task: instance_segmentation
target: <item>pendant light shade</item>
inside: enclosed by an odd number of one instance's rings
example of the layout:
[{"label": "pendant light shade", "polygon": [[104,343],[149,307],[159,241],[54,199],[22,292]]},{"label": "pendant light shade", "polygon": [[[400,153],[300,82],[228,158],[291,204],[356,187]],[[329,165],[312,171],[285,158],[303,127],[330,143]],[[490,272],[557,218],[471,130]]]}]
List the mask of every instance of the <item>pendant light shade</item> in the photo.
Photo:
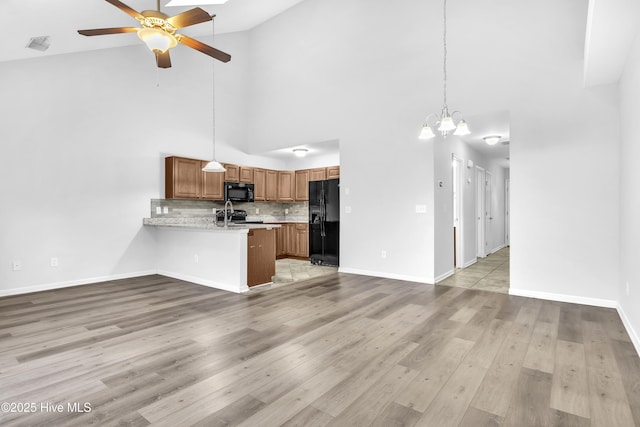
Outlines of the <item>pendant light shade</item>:
[{"label": "pendant light shade", "polygon": [[451,116],[446,116],[444,117],[443,117],[438,128],[438,131],[443,132],[448,132],[453,130],[457,128]]},{"label": "pendant light shade", "polygon": [[459,136],[463,136],[468,135],[471,133],[465,120],[461,120],[458,124],[455,131],[454,130],[454,135]]},{"label": "pendant light shade", "polygon": [[433,131],[429,125],[425,124],[422,129],[418,138],[424,140],[433,138],[435,135]]},{"label": "pendant light shade", "polygon": [[[215,111],[216,113],[215,104],[215,63],[212,62],[212,115],[213,132],[212,133],[213,149],[213,153],[212,160],[206,164],[202,170],[205,172],[225,172],[226,170],[216,159],[215,153],[216,137],[216,118]],[[212,24],[214,27],[213,20],[212,20]],[[213,30],[212,34],[215,32]]]}]

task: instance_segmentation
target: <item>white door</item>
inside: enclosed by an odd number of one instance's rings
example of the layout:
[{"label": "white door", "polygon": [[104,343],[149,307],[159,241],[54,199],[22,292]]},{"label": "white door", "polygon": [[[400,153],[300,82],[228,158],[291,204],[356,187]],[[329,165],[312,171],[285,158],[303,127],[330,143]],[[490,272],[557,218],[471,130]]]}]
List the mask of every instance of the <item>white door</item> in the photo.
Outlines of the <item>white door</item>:
[{"label": "white door", "polygon": [[476,170],[476,244],[477,247],[476,252],[477,257],[485,257],[485,210],[484,206],[485,198],[485,170],[477,165]]},{"label": "white door", "polygon": [[453,168],[453,226],[455,230],[455,268],[463,268],[464,263],[463,258],[464,253],[463,248],[464,237],[463,236],[463,189],[464,175],[463,160],[453,155],[453,160],[452,164]]},{"label": "white door", "polygon": [[492,189],[492,176],[490,172],[486,171],[485,174],[485,249],[484,251],[485,255],[490,254],[493,248],[492,235],[493,208]]}]

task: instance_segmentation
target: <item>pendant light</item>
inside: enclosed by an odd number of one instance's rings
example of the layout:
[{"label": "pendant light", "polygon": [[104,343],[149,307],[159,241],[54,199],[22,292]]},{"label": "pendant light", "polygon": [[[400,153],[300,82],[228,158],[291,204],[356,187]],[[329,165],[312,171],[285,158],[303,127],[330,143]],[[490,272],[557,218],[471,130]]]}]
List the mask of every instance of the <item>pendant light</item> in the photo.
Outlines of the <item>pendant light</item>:
[{"label": "pendant light", "polygon": [[[213,148],[213,153],[212,160],[206,164],[202,170],[205,172],[224,172],[227,170],[216,160],[215,151],[216,139],[216,135],[215,94],[215,61],[211,61],[212,63],[212,116],[213,130],[212,134]],[[215,32],[215,26],[213,18],[212,21],[213,35]]]},{"label": "pendant light", "polygon": [[454,135],[461,136],[471,134],[465,119],[460,118],[456,120],[456,114],[462,116],[458,110],[450,114],[447,103],[447,39],[446,12],[447,0],[444,0],[444,5],[443,22],[444,26],[443,41],[443,88],[444,100],[442,110],[440,115],[433,113],[426,118],[419,136],[420,139],[429,139],[435,136],[433,129],[435,126],[444,138],[452,131]]}]

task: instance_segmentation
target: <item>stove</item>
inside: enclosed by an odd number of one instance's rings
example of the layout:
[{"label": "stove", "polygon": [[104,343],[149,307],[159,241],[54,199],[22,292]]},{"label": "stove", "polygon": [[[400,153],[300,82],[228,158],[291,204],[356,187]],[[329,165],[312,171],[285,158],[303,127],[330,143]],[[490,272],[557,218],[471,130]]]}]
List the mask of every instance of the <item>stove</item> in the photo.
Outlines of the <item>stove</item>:
[{"label": "stove", "polygon": [[[246,221],[247,214],[246,210],[238,209],[234,209],[232,214],[231,210],[226,210],[228,220],[233,223],[258,224],[264,223],[262,221]],[[219,222],[224,222],[225,210],[218,210],[216,213],[216,220]]]}]

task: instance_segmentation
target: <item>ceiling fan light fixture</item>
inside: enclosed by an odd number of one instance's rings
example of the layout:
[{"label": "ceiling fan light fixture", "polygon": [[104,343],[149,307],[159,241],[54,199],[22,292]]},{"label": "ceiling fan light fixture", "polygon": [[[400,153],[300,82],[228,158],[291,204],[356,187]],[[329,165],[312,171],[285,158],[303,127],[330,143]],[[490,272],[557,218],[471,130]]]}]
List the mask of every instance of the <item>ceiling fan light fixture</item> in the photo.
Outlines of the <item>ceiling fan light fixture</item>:
[{"label": "ceiling fan light fixture", "polygon": [[184,6],[196,6],[217,5],[224,4],[229,0],[172,0],[167,3],[165,7]]},{"label": "ceiling fan light fixture", "polygon": [[301,158],[306,156],[309,150],[305,148],[297,148],[292,150],[295,156]]},{"label": "ceiling fan light fixture", "polygon": [[496,135],[493,135],[489,136],[483,137],[483,139],[488,145],[492,146],[496,144],[500,141],[501,137],[502,136]]},{"label": "ceiling fan light fixture", "polygon": [[171,34],[157,28],[143,28],[138,31],[138,36],[147,46],[153,53],[164,53],[171,48],[175,47],[177,44],[176,38]]}]

